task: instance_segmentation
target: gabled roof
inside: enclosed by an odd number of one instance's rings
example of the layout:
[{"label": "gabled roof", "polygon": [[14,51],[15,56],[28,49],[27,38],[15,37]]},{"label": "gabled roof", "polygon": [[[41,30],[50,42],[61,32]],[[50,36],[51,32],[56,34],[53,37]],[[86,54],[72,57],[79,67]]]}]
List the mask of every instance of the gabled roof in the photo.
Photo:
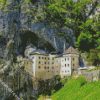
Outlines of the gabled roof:
[{"label": "gabled roof", "polygon": [[74,48],[71,46],[69,48],[65,50],[64,54],[79,54],[78,50]]}]

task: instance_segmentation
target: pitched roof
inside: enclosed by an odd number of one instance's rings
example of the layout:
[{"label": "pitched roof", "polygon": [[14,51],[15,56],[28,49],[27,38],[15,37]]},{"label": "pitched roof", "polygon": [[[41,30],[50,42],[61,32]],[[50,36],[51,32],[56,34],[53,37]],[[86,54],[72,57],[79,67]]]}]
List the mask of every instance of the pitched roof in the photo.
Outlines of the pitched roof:
[{"label": "pitched roof", "polygon": [[79,54],[78,50],[74,48],[71,46],[69,48],[65,50],[64,54]]}]

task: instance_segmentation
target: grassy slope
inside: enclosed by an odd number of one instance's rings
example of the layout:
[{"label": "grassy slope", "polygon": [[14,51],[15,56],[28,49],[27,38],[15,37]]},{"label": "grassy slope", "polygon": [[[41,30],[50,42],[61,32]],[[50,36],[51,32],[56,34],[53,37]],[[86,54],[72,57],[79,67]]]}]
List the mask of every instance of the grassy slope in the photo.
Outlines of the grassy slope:
[{"label": "grassy slope", "polygon": [[76,79],[72,79],[67,82],[64,87],[52,96],[52,99],[55,100],[100,100],[100,81],[96,82],[87,83],[84,85],[83,85],[85,81],[85,79],[83,78],[77,78],[79,79],[74,80]]}]

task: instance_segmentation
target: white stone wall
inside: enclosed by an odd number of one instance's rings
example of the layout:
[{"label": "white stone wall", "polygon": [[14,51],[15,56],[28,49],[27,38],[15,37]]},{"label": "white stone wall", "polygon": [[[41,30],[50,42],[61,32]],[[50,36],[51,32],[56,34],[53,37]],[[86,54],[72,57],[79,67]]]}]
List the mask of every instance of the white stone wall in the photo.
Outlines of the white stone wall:
[{"label": "white stone wall", "polygon": [[63,56],[61,59],[61,68],[60,72],[61,78],[65,77],[66,76],[70,76],[71,74],[71,57],[69,56]]},{"label": "white stone wall", "polygon": [[63,78],[67,76],[71,76],[72,75],[74,71],[76,71],[79,66],[79,55],[75,54],[66,54],[67,55],[63,55],[61,58],[61,68],[60,72],[61,78]]}]

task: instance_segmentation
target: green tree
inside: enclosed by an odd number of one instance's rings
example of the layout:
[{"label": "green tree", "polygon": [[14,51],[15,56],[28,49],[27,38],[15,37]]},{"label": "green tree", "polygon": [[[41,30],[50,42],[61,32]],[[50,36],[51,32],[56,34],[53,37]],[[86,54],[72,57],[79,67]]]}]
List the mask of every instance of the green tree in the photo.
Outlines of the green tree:
[{"label": "green tree", "polygon": [[[50,23],[51,26],[58,28],[58,29],[67,26],[65,27],[71,28],[74,32],[76,36],[77,37],[78,37],[81,31],[80,26],[87,21],[91,14],[93,14],[95,9],[98,5],[98,3],[99,5],[98,0],[94,0],[96,1],[94,2],[90,0],[79,0],[76,2],[73,0],[49,0],[45,2],[47,3],[46,4],[44,10],[46,14],[45,13],[46,18],[45,16],[47,22]],[[87,6],[92,5],[92,6],[89,10],[89,7]]]},{"label": "green tree", "polygon": [[91,49],[95,48],[96,42],[94,38],[93,40],[91,33],[87,32],[88,33],[81,33],[78,39],[77,44],[81,51],[89,51]]},{"label": "green tree", "polygon": [[[100,42],[99,42],[100,30],[100,26],[99,22],[100,18],[100,14],[96,15],[95,14],[95,10],[100,8],[98,7],[100,6],[98,0],[93,1],[91,0],[77,0],[77,2],[76,2],[73,0],[45,0],[45,5],[43,9],[44,9],[45,15],[45,19],[44,17],[45,22],[49,24],[52,28],[56,28],[58,31],[58,35],[59,35],[65,38],[68,43],[70,41],[67,41],[69,37],[63,32],[61,32],[61,28],[66,27],[72,30],[73,30],[74,34],[76,37],[76,41],[78,42],[78,46],[80,50],[87,51],[91,49],[96,48],[98,47]],[[89,17],[93,16],[92,17],[92,18]],[[83,44],[86,43],[86,45]],[[83,45],[83,47],[80,46]],[[91,8],[90,6],[91,4]],[[86,35],[87,33],[88,35]],[[89,35],[89,37],[87,36]]]}]

